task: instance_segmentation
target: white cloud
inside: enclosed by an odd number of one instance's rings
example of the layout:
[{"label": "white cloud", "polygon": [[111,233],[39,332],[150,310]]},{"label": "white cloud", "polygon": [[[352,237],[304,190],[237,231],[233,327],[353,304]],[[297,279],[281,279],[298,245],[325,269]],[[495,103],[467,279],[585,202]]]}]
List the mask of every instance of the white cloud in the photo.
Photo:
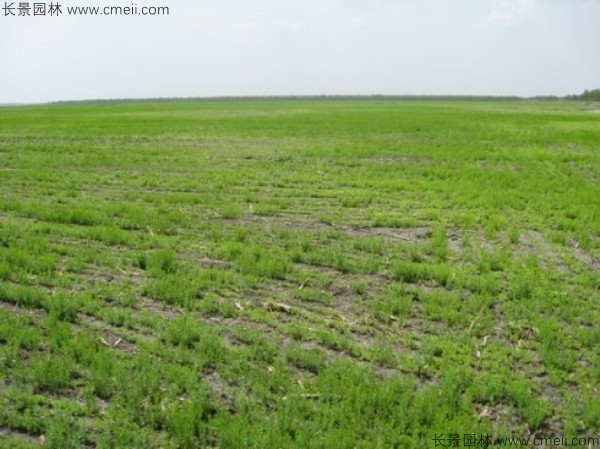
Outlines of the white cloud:
[{"label": "white cloud", "polygon": [[[600,58],[584,57],[598,51],[600,0],[484,0],[432,1],[356,0],[168,0],[172,15],[161,17],[88,17],[4,18],[0,10],[0,103],[95,98],[297,94],[374,93],[503,94],[534,95],[542,93],[565,94],[594,88],[600,72]],[[108,0],[98,0],[98,5],[111,4]],[[439,6],[433,14],[431,4]]]},{"label": "white cloud", "polygon": [[362,30],[366,29],[369,25],[369,21],[367,18],[363,17],[355,17],[350,20],[349,24],[352,29],[357,30]]},{"label": "white cloud", "polygon": [[297,31],[303,28],[303,23],[297,20],[283,19],[277,19],[272,21],[273,26],[279,30],[288,31]]},{"label": "white cloud", "polygon": [[534,10],[536,5],[536,0],[518,0],[508,1],[505,0],[496,2],[494,6],[487,16],[480,21],[480,26],[484,28],[503,27],[512,27],[518,24]]}]

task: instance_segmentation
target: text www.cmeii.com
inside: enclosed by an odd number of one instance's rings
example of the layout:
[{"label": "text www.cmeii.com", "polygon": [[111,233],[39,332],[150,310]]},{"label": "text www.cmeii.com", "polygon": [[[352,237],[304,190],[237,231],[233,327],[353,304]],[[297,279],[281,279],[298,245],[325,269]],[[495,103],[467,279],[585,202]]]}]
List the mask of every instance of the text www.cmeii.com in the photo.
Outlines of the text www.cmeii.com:
[{"label": "text www.cmeii.com", "polygon": [[2,9],[5,17],[11,16],[18,17],[45,16],[74,15],[103,16],[136,15],[151,16],[170,15],[170,8],[166,6],[139,6],[136,2],[126,6],[66,6],[56,2],[45,3],[41,2],[30,3],[28,2],[4,2]]}]

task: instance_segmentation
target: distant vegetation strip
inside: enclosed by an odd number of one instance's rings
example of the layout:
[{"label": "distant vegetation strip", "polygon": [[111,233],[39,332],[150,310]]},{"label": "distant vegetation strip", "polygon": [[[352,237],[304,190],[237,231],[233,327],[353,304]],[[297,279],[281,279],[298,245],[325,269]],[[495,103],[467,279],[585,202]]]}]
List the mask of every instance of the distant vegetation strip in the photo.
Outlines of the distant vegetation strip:
[{"label": "distant vegetation strip", "polygon": [[556,96],[539,96],[531,97],[509,96],[479,95],[326,95],[248,96],[223,96],[201,97],[136,98],[118,99],[97,99],[48,102],[48,104],[64,105],[71,104],[99,104],[132,103],[179,102],[220,102],[259,101],[460,101],[502,102],[511,101],[559,101],[563,100],[578,101],[600,101],[600,89],[584,91],[581,95]]}]

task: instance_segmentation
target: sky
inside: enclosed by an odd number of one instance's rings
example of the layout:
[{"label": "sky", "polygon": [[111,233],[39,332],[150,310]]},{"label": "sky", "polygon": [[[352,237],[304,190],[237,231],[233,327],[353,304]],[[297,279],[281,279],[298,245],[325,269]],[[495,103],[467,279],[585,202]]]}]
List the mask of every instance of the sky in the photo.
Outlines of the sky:
[{"label": "sky", "polygon": [[132,7],[132,0],[59,0],[61,14],[50,16],[18,16],[18,0],[13,2],[15,17],[4,8],[12,3],[0,0],[0,103],[29,103],[63,100],[174,97],[202,97],[236,95],[446,94],[457,95],[566,95],[600,87],[600,0],[135,0],[136,8],[168,6],[169,15],[96,15],[68,14],[67,8],[76,6],[107,7]]}]

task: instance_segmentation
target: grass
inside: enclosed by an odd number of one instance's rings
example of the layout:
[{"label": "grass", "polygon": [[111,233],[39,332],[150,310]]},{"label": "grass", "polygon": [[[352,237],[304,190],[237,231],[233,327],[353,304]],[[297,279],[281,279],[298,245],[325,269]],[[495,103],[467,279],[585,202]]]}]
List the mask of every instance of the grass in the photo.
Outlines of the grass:
[{"label": "grass", "polygon": [[595,437],[600,430],[599,380],[600,218],[599,118],[570,103],[281,102],[123,104],[19,107],[0,111],[0,447],[105,448],[355,448],[432,447],[435,434],[489,434],[494,436]]}]

